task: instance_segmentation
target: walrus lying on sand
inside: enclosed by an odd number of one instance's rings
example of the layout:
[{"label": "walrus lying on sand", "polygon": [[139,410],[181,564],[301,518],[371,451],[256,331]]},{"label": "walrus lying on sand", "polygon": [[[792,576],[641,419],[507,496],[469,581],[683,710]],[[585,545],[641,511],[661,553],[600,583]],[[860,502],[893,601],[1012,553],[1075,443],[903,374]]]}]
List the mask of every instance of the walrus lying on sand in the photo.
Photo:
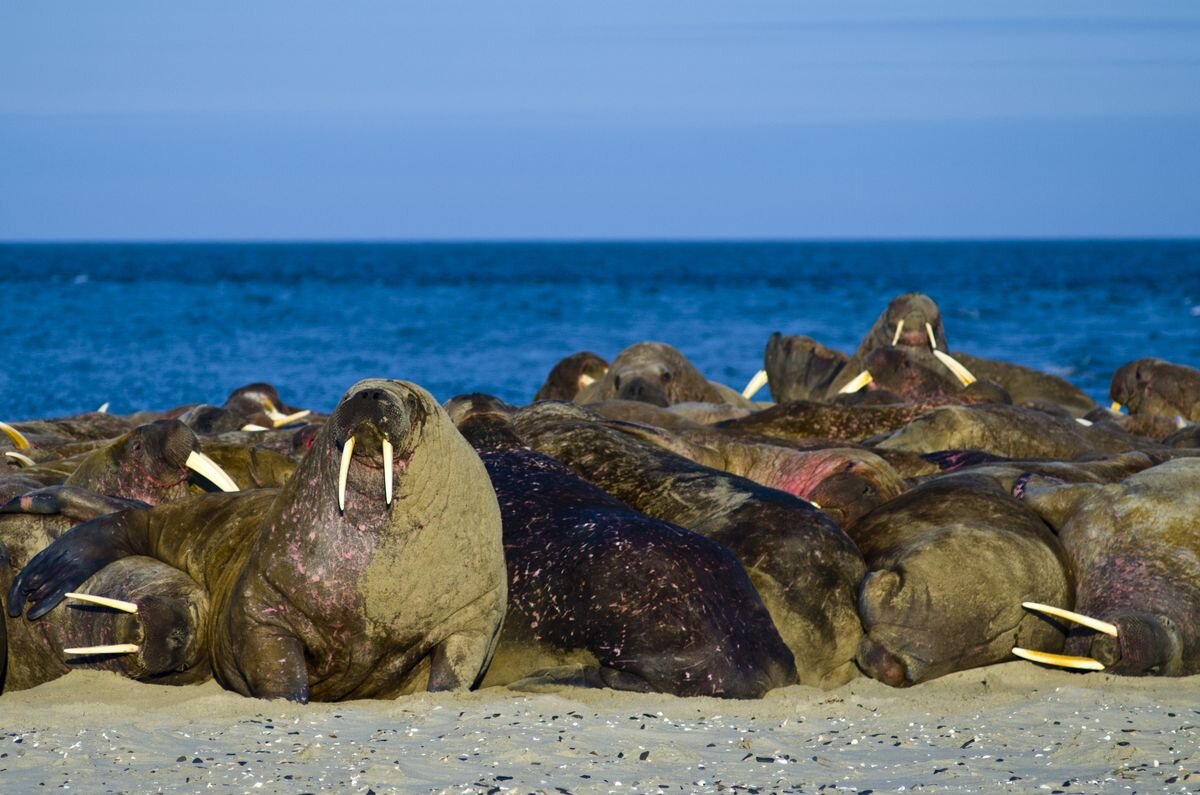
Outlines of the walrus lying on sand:
[{"label": "walrus lying on sand", "polygon": [[226,687],[246,695],[302,701],[395,696],[409,691],[467,688],[476,682],[491,655],[504,612],[506,588],[500,517],[493,489],[481,461],[433,397],[412,383],[371,379],[359,382],[344,396],[283,489],[205,495],[162,506],[101,517],[72,529],[31,561],[12,584],[7,609],[15,617],[31,599],[30,619],[44,615],[78,584],[109,563],[136,554],[147,554],[185,571],[207,590],[212,606],[203,629],[215,677]]}]

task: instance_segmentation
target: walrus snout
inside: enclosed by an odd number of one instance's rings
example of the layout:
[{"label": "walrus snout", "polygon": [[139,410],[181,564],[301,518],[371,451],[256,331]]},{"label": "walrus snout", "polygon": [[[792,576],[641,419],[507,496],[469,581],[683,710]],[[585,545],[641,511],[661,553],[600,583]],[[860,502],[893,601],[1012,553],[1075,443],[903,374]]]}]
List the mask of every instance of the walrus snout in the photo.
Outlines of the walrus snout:
[{"label": "walrus snout", "polygon": [[874,640],[869,636],[864,636],[860,643],[856,659],[859,666],[867,675],[890,686],[897,687],[906,687],[912,683],[908,680],[906,665],[902,659]]},{"label": "walrus snout", "polygon": [[1090,639],[1090,655],[1103,664],[1112,673],[1127,675],[1179,675],[1182,662],[1182,643],[1176,625],[1168,617],[1135,612],[1131,612],[1108,618],[1117,628],[1118,635],[1096,634]]},{"label": "walrus snout", "polygon": [[662,407],[666,407],[671,404],[662,377],[652,378],[641,376],[620,378],[616,399],[643,402]]}]

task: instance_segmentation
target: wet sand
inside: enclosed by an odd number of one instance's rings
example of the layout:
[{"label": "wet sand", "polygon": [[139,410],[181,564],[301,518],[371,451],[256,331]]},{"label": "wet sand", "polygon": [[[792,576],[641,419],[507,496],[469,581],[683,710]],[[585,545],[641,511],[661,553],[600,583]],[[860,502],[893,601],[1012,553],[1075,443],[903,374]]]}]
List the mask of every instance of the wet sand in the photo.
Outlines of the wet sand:
[{"label": "wet sand", "polygon": [[1043,670],[1023,662],[959,673],[902,691],[863,678],[830,692],[797,686],[775,691],[760,701],[731,701],[555,687],[527,693],[497,687],[465,694],[424,694],[386,701],[301,705],[242,698],[210,682],[186,688],[137,684],[106,673],[79,671],[38,688],[0,695],[0,788],[5,792],[210,792],[235,793],[374,792],[621,792],[1192,792],[1200,790],[1200,679],[1127,678]]}]

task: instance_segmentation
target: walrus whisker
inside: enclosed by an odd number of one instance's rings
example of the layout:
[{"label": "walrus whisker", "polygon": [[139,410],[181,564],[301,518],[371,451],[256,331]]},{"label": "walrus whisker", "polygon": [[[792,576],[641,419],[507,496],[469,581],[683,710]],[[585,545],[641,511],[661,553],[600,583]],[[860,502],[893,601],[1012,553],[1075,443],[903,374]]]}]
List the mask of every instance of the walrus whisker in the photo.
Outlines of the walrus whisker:
[{"label": "walrus whisker", "polygon": [[963,386],[968,386],[977,380],[973,374],[964,366],[950,355],[933,347],[932,354],[948,368],[959,380]]},{"label": "walrus whisker", "polygon": [[1030,661],[1047,665],[1072,669],[1083,670],[1102,671],[1106,668],[1102,663],[1092,658],[1072,656],[1028,650],[1018,647],[1013,647],[1012,653],[1017,656]]},{"label": "walrus whisker", "polygon": [[84,655],[117,654],[137,653],[139,650],[139,646],[132,644],[117,644],[113,645],[102,645],[87,647],[67,648],[63,650],[66,654]]},{"label": "walrus whisker", "polygon": [[236,492],[240,490],[235,481],[214,461],[206,455],[197,451],[191,451],[185,463],[186,467],[206,478],[224,492]]},{"label": "walrus whisker", "polygon": [[386,504],[390,506],[393,500],[393,447],[390,441],[385,437],[382,441],[382,452],[384,472],[385,498]]},{"label": "walrus whisker", "polygon": [[752,378],[742,392],[744,398],[749,399],[763,387],[768,383],[768,375],[766,370],[759,370]]},{"label": "walrus whisker", "polygon": [[935,335],[931,325],[929,322],[925,322],[925,327],[931,346],[934,351],[937,351],[937,344]]},{"label": "walrus whisker", "polygon": [[249,423],[243,426],[242,426],[240,430],[246,432],[263,432],[268,430],[268,428],[253,423]]},{"label": "walrus whisker", "polygon": [[355,444],[355,436],[350,436],[346,441],[343,448],[341,458],[338,485],[338,502],[339,510],[344,512],[346,483],[350,464]]},{"label": "walrus whisker", "polygon": [[873,378],[868,370],[861,371],[861,373],[839,390],[839,394],[847,394],[856,393],[872,382]]},{"label": "walrus whisker", "polygon": [[100,406],[96,410],[97,413],[107,413],[110,406],[110,402],[106,401]]},{"label": "walrus whisker", "polygon": [[83,593],[71,592],[67,592],[65,597],[134,614],[138,612],[138,607],[136,603],[106,597]]},{"label": "walrus whisker", "polygon": [[35,466],[36,462],[28,456],[21,453],[10,451],[6,451],[5,456],[17,461],[24,467]]},{"label": "walrus whisker", "polygon": [[1023,602],[1022,606],[1027,609],[1051,615],[1095,630],[1113,637],[1118,637],[1118,628],[1113,624],[1072,611],[1035,602]]},{"label": "walrus whisker", "polygon": [[280,428],[297,421],[306,418],[312,411],[305,409],[286,415],[277,411],[268,411],[267,415],[272,421],[275,428]]},{"label": "walrus whisker", "polygon": [[32,445],[26,437],[19,431],[7,423],[0,421],[0,432],[3,432],[13,443],[18,450],[32,449]]},{"label": "walrus whisker", "polygon": [[897,324],[895,332],[893,338],[892,342],[892,346],[896,346],[902,333],[905,322],[902,318]]}]

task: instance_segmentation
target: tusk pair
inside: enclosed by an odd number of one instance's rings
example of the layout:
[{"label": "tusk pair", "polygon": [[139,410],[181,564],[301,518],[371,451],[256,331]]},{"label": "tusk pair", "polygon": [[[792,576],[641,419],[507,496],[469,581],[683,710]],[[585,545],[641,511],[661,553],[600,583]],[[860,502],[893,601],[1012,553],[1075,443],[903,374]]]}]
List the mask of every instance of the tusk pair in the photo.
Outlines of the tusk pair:
[{"label": "tusk pair", "polygon": [[[386,437],[382,439],[381,454],[383,459],[385,498],[386,504],[390,506],[393,502],[394,486],[394,447]],[[355,446],[355,437],[351,436],[346,440],[342,451],[339,470],[338,489],[338,502],[339,510],[345,512],[345,492],[349,468]]]},{"label": "tusk pair", "polygon": [[32,449],[32,445],[26,437],[19,431],[7,423],[0,421],[0,432],[3,432],[13,443],[18,450]]},{"label": "tusk pair", "polygon": [[271,420],[275,428],[280,428],[310,416],[311,410],[301,410],[291,414],[283,414],[275,410],[268,410],[267,415]]},{"label": "tusk pair", "polygon": [[976,377],[964,366],[950,355],[934,347],[932,350],[933,355],[955,375],[963,386],[968,386],[976,381]]},{"label": "tusk pair", "polygon": [[[1102,671],[1106,667],[1095,659],[1027,650],[1019,647],[1014,647],[1011,653],[1024,659],[1044,664],[1073,669]],[[1080,613],[1035,602],[1023,602],[1022,606],[1027,609],[1059,618],[1084,626],[1115,638],[1118,634],[1118,628],[1112,624]]]},{"label": "tusk pair", "polygon": [[[73,592],[67,592],[66,597],[89,603],[111,608],[127,613],[136,614],[138,609],[135,603],[88,594]],[[66,648],[63,653],[77,655],[121,654],[134,653],[139,652],[139,646],[132,644],[117,644],[115,645],[102,645],[86,647]]]},{"label": "tusk pair", "polygon": [[858,392],[872,382],[873,378],[868,370],[864,370],[852,380],[839,390],[839,394],[850,394]]},{"label": "tusk pair", "polygon": [[197,451],[191,451],[185,463],[186,467],[206,478],[224,492],[236,492],[240,489],[230,476],[214,461],[204,454]]},{"label": "tusk pair", "polygon": [[752,378],[742,392],[744,398],[749,399],[768,383],[768,373],[764,370],[759,370]]},{"label": "tusk pair", "polygon": [[905,322],[902,318],[897,324],[896,328],[891,345],[896,346],[901,335]]},{"label": "tusk pair", "polygon": [[36,462],[28,456],[21,453],[10,451],[5,452],[5,456],[19,462],[24,467],[36,466]]}]

